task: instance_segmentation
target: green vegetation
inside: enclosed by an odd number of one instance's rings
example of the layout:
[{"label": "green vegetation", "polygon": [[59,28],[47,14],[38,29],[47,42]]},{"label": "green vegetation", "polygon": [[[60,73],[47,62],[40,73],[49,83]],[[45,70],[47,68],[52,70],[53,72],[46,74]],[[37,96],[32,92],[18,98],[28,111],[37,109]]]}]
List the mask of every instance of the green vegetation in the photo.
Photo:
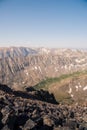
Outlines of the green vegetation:
[{"label": "green vegetation", "polygon": [[63,103],[65,103],[72,104],[74,101],[71,96],[67,91],[68,85],[70,82],[71,81],[74,79],[82,78],[83,76],[87,76],[87,71],[80,71],[82,72],[76,71],[78,72],[73,72],[75,73],[61,75],[60,77],[52,78],[46,78],[46,79],[41,81],[41,82],[34,86],[35,89],[39,90],[42,89],[50,91],[49,92],[54,94],[56,101]]},{"label": "green vegetation", "polygon": [[78,71],[77,72],[73,72],[75,73],[61,75],[60,77],[52,78],[46,78],[46,79],[41,81],[41,82],[34,86],[34,88],[38,90],[43,89],[48,90],[49,86],[54,83],[59,82],[66,79],[71,78],[77,77],[83,75],[87,74],[87,71],[80,71],[82,72]]}]

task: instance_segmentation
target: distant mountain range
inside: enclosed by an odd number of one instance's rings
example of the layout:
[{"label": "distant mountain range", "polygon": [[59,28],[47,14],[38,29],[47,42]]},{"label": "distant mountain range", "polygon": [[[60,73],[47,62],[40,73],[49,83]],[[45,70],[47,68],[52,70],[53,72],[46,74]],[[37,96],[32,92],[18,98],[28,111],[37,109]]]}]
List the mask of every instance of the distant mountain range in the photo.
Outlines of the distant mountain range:
[{"label": "distant mountain range", "polygon": [[[85,73],[87,69],[87,52],[86,50],[74,49],[58,49],[52,48],[54,49],[44,48],[37,48],[17,47],[11,47],[9,48],[0,48],[0,82],[1,84],[5,84],[16,90],[23,90],[28,86],[38,86],[38,84],[44,81],[50,81],[47,79],[51,79],[53,81],[48,90],[50,89],[50,91],[55,93],[56,90],[58,90],[62,95],[61,90],[67,93],[74,99],[74,97],[78,94],[80,98],[83,93],[85,99],[87,100],[86,94],[87,90],[86,79],[87,76],[82,73]],[[69,79],[66,78],[64,82],[65,83],[60,83],[56,82],[56,84],[54,78],[59,78],[63,75],[68,75],[69,78]],[[80,72],[84,75],[80,76],[81,75],[77,75],[76,79],[75,77],[69,77],[69,76],[74,74],[72,73],[77,73]],[[44,88],[45,88],[45,86],[41,87]],[[57,87],[57,86],[61,86],[62,87]]]},{"label": "distant mountain range", "polygon": [[87,59],[86,54],[87,56],[87,51],[66,49],[55,49],[39,48],[35,48],[17,47],[19,48],[13,47],[9,47],[11,48],[0,48],[0,83],[3,83],[14,87],[19,86],[27,86],[25,85],[31,86],[36,85],[40,81],[48,77],[57,77],[63,74],[70,73],[87,69]]}]

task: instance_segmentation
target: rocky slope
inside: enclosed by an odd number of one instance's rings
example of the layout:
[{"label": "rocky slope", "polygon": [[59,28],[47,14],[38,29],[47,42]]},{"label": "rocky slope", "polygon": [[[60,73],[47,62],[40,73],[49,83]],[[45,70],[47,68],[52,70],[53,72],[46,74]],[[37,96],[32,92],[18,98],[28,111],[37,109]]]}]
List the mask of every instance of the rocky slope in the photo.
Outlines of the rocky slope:
[{"label": "rocky slope", "polygon": [[[60,105],[54,103],[56,103],[54,98],[51,97],[54,97],[45,91],[41,93],[37,91],[37,98],[36,100],[33,98],[34,97],[36,93],[32,93],[33,92],[36,90],[28,88],[27,89],[25,93],[16,91],[14,91],[7,86],[5,85],[0,85],[0,130],[87,130],[87,105],[81,106],[76,105],[72,106],[58,104]],[[43,94],[45,94],[45,98],[47,98],[48,99],[47,102],[44,98],[41,102],[42,98],[38,97],[41,94],[43,98]],[[32,96],[28,97],[26,97],[26,94],[30,95],[31,92],[33,95],[33,97]],[[49,99],[52,98],[51,101],[53,101],[53,103],[49,103],[50,100]],[[37,100],[38,99],[40,100]]]},{"label": "rocky slope", "polygon": [[87,51],[85,50],[66,49],[53,49],[39,48],[35,48],[17,47],[19,48],[13,47],[9,47],[11,48],[0,48],[0,83],[6,84],[15,89],[22,89],[22,87],[27,86],[31,86],[35,85],[41,81],[42,80],[48,77],[57,77],[63,74],[70,73],[72,73],[76,71],[83,70],[87,69],[87,59],[86,54],[87,56]]}]

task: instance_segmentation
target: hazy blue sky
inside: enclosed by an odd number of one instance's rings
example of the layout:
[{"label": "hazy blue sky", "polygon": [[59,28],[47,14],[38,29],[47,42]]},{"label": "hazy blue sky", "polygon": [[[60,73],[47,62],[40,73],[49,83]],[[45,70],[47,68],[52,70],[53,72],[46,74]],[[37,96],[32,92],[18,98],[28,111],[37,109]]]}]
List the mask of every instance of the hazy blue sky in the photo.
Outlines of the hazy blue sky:
[{"label": "hazy blue sky", "polygon": [[78,48],[76,47],[83,48],[87,48],[87,0],[0,0],[0,46],[34,46],[53,47],[69,47]]}]

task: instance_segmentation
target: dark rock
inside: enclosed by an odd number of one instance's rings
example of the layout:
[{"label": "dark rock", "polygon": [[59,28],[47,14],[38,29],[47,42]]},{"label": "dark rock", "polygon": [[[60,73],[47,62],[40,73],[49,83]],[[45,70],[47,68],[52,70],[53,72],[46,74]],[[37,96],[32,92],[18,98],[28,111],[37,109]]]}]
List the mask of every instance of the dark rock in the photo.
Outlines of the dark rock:
[{"label": "dark rock", "polygon": [[37,91],[32,87],[27,87],[26,90],[28,92]]},{"label": "dark rock", "polygon": [[74,118],[74,112],[72,111],[70,111],[70,116],[69,114],[70,118]]},{"label": "dark rock", "polygon": [[0,84],[0,90],[1,90],[7,93],[11,94],[12,92],[11,88],[10,88],[6,85],[4,85]]},{"label": "dark rock", "polygon": [[16,124],[19,126],[23,126],[29,118],[26,114],[21,114],[23,115],[18,115],[16,119]]},{"label": "dark rock", "polygon": [[38,100],[44,101],[49,103],[58,104],[58,103],[55,99],[54,95],[49,93],[48,91],[40,90],[41,91],[36,91],[35,94],[36,95]]},{"label": "dark rock", "polygon": [[[87,116],[87,107],[81,106],[72,106],[59,104],[55,104],[55,99],[50,97],[53,96],[46,91],[41,90],[41,92],[36,90],[37,91],[23,92],[16,92],[8,93],[2,90],[0,90],[0,96],[1,94],[0,101],[0,130],[87,130],[87,124],[86,120]],[[26,96],[30,96],[27,99]],[[49,102],[54,102],[52,103]],[[27,92],[27,95],[26,94]]]}]

